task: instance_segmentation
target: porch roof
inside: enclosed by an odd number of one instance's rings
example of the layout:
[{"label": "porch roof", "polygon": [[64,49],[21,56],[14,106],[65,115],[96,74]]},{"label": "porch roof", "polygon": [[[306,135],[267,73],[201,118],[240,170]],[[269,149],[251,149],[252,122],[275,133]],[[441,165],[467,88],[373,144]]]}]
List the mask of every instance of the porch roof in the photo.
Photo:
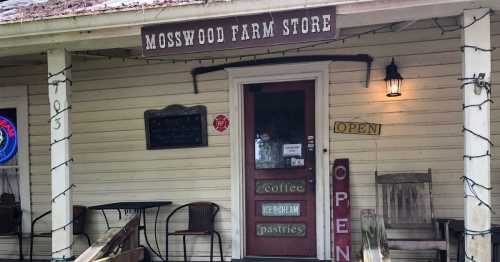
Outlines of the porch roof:
[{"label": "porch roof", "polygon": [[[113,12],[126,11],[141,10],[153,8],[165,8],[185,5],[204,4],[207,0],[7,0],[0,3],[0,22],[21,22],[46,19],[72,16],[91,15]],[[229,0],[215,0],[218,1],[231,1]]]},{"label": "porch roof", "polygon": [[63,48],[69,51],[84,51],[136,47],[141,45],[140,40],[141,28],[146,25],[262,13],[298,9],[308,7],[337,6],[336,24],[339,34],[342,29],[382,24],[397,23],[395,30],[401,30],[418,20],[440,17],[450,17],[461,15],[464,10],[482,7],[500,11],[500,1],[496,0],[306,0],[289,0],[285,1],[273,0],[4,0],[0,0],[0,57],[23,55],[45,52],[49,49]]}]

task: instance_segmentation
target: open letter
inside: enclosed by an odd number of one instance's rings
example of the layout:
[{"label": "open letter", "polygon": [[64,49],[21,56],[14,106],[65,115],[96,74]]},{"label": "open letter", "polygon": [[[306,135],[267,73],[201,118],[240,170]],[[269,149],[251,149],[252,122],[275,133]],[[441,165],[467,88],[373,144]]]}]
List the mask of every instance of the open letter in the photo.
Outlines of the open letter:
[{"label": "open letter", "polygon": [[336,207],[340,206],[340,202],[348,199],[348,194],[345,192],[336,192],[335,199],[335,203]]},{"label": "open letter", "polygon": [[349,231],[347,227],[348,219],[346,218],[339,218],[337,219],[336,220],[336,233],[345,234],[349,233]]},{"label": "open letter", "polygon": [[345,250],[341,250],[343,249],[339,246],[335,246],[336,253],[335,251],[336,257],[336,261],[340,261],[341,255],[344,259],[344,261],[350,261],[350,255],[349,257],[350,252],[350,248],[349,246],[345,246]]},{"label": "open letter", "polygon": [[187,30],[183,31],[183,33],[186,47],[187,46],[191,46],[193,45],[194,33],[195,33],[194,30]]},{"label": "open letter", "polygon": [[274,25],[274,21],[270,21],[268,24],[265,22],[262,23],[263,27],[263,38],[274,37],[273,27]]},{"label": "open letter", "polygon": [[146,34],[145,36],[146,38],[146,50],[156,49],[156,42],[155,40],[156,36],[155,34],[151,34],[151,35]]},{"label": "open letter", "polygon": [[331,15],[327,14],[329,15],[325,15],[321,16],[323,17],[323,32],[326,32],[331,30],[331,26],[330,23],[331,19]]}]

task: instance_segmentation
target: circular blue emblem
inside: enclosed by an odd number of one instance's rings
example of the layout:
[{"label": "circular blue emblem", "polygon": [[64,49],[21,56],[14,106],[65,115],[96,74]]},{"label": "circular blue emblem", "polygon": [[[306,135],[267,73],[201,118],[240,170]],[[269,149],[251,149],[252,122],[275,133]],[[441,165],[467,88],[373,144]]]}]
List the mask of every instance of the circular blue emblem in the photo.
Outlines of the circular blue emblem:
[{"label": "circular blue emblem", "polygon": [[4,163],[11,159],[16,152],[17,148],[17,132],[15,127],[13,123],[8,119],[0,115],[0,164]]}]

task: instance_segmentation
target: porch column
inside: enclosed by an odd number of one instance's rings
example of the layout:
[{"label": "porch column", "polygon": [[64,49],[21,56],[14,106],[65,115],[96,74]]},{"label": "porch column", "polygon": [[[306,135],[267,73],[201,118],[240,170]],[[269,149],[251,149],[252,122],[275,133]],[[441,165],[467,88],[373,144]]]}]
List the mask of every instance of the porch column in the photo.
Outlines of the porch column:
[{"label": "porch column", "polygon": [[462,33],[463,45],[463,66],[464,122],[464,168],[465,212],[464,216],[465,228],[465,243],[466,261],[491,262],[491,236],[489,232],[491,224],[490,171],[490,155],[491,151],[490,132],[490,101],[491,63],[490,20],[489,9],[464,10],[463,19],[464,28]]},{"label": "porch column", "polygon": [[49,100],[50,104],[51,158],[52,222],[52,260],[66,260],[72,257],[72,245],[73,241],[72,226],[72,197],[71,190],[72,186],[71,177],[71,151],[70,140],[71,136],[70,123],[70,104],[71,68],[71,54],[63,49],[56,49],[47,51]]}]

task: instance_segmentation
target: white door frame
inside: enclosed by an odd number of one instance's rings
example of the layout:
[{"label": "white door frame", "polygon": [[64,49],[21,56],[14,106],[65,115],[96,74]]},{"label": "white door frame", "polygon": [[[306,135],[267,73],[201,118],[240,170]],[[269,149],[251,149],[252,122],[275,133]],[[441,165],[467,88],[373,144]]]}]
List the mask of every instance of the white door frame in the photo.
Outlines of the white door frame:
[{"label": "white door frame", "polygon": [[31,209],[31,199],[30,176],[29,144],[28,117],[28,97],[27,86],[13,86],[11,87],[0,87],[0,108],[16,108],[17,119],[18,145],[18,150],[19,182],[19,188],[21,205],[22,213],[23,211],[22,222],[23,232],[27,233],[31,232],[31,218],[32,214]]},{"label": "white door frame", "polygon": [[230,127],[231,159],[232,235],[232,259],[241,259],[245,257],[246,238],[245,231],[245,185],[244,172],[245,168],[244,141],[244,117],[243,88],[244,84],[272,82],[315,80],[315,117],[316,157],[316,227],[317,249],[317,260],[331,260],[330,241],[330,208],[329,185],[329,66],[330,62],[314,62],[312,63],[300,63],[225,69],[229,74],[229,96],[230,106],[229,110],[231,122]]}]

